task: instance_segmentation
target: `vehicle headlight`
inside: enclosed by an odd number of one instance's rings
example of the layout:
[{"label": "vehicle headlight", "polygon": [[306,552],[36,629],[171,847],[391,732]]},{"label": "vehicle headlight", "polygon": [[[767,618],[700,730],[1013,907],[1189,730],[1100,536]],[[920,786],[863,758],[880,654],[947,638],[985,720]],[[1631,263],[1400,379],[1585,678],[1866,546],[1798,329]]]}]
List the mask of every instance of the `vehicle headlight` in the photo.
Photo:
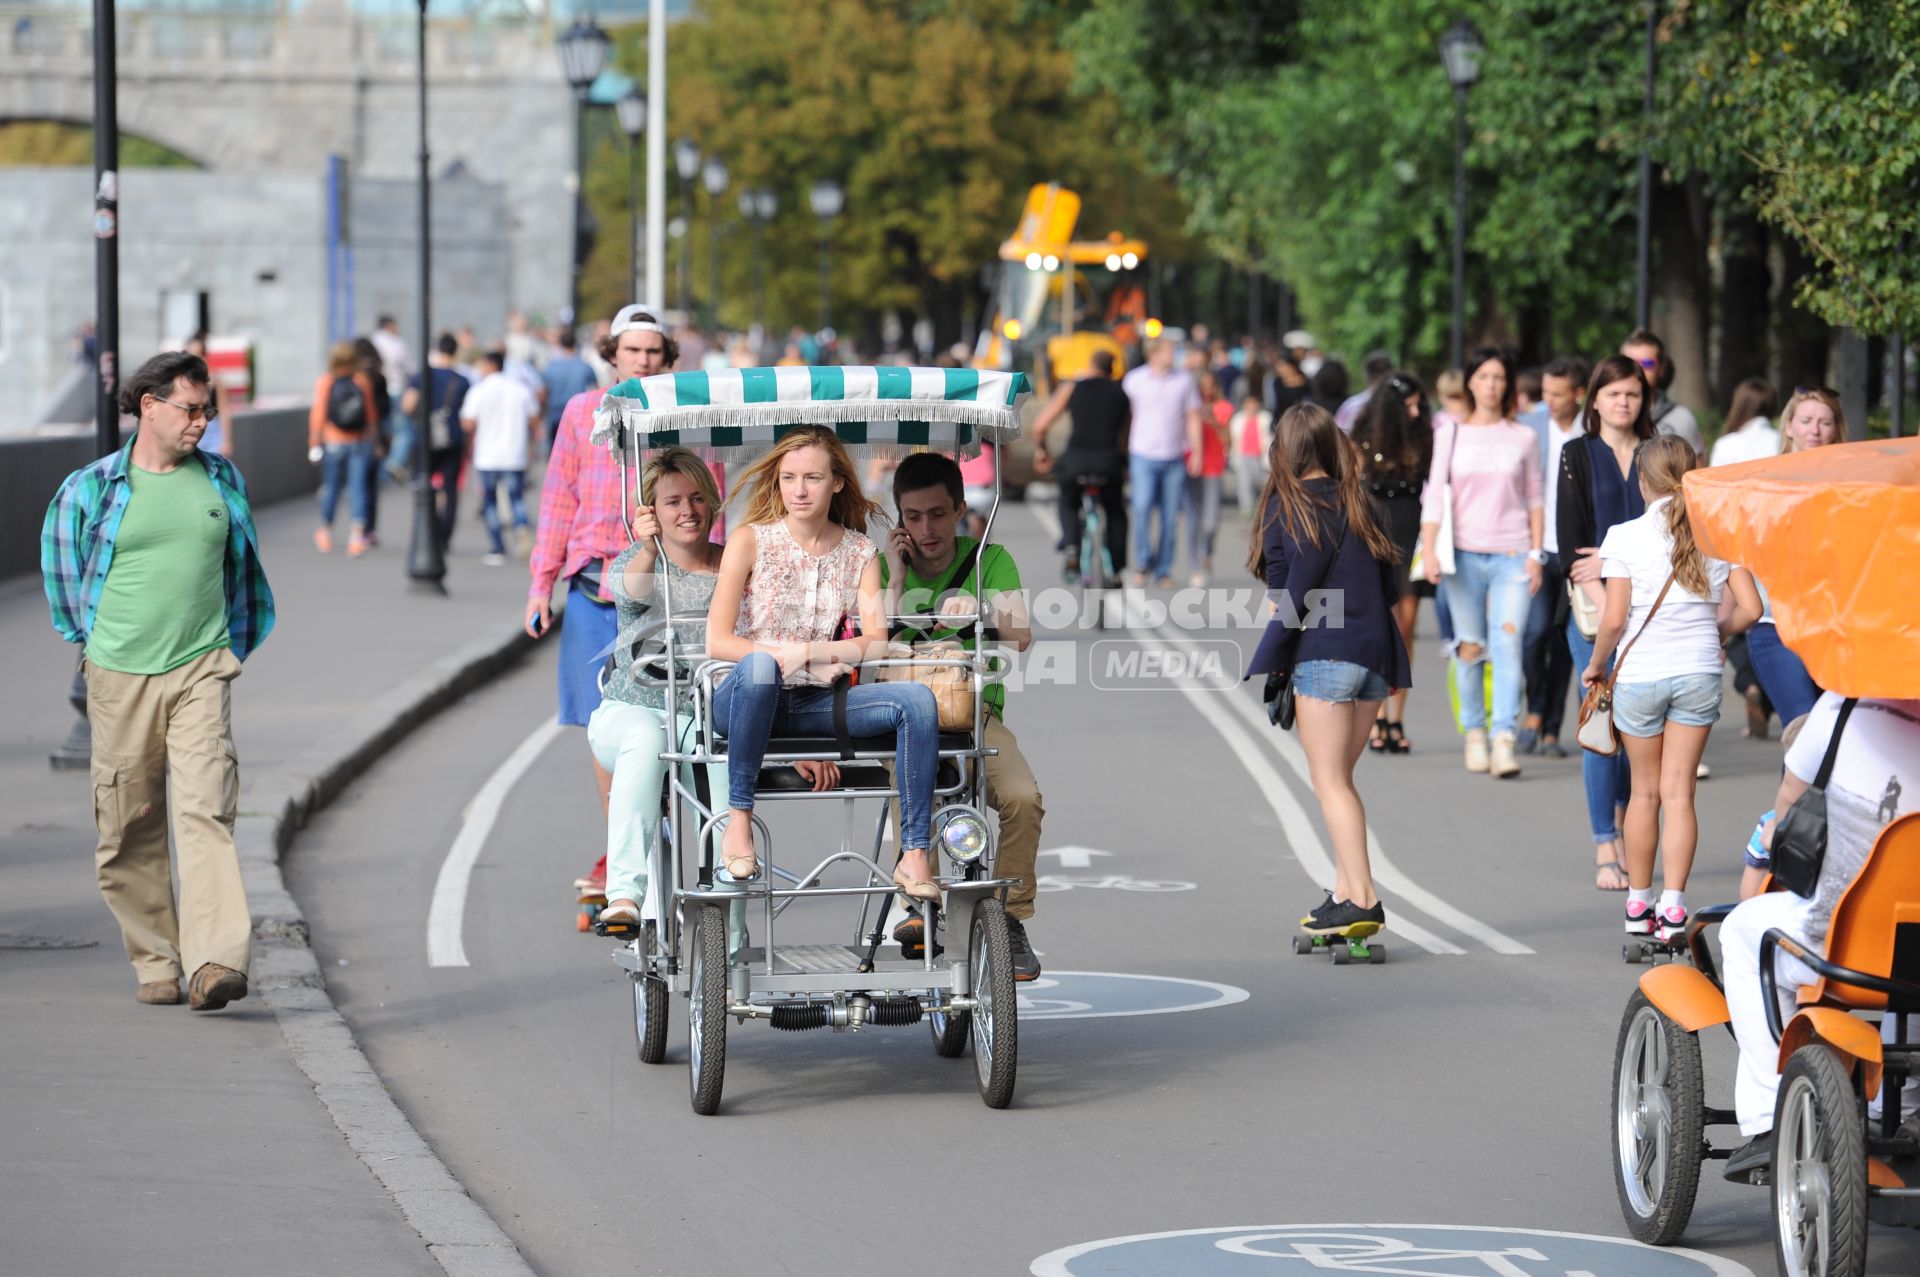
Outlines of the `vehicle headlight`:
[{"label": "vehicle headlight", "polygon": [[970,807],[955,805],[940,809],[935,815],[932,823],[933,841],[957,866],[966,867],[979,861],[992,849],[992,833],[985,817]]}]

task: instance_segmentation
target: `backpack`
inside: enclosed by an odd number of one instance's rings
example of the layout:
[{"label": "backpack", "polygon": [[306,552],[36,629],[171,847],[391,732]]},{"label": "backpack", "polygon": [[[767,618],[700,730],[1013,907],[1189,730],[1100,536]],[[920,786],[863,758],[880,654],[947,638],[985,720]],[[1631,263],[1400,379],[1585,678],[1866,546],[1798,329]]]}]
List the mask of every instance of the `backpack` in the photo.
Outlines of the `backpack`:
[{"label": "backpack", "polygon": [[331,425],[344,432],[357,433],[363,430],[366,424],[366,408],[364,395],[351,376],[341,376],[333,379],[328,392],[326,418]]}]

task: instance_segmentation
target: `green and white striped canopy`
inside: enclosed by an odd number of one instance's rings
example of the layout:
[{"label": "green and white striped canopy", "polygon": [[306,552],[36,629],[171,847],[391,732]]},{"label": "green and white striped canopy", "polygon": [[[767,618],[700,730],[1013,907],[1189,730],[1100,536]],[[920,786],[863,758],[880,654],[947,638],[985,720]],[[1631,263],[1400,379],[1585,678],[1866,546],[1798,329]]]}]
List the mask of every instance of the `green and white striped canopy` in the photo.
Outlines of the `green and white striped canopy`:
[{"label": "green and white striped canopy", "polygon": [[1032,391],[1025,373],[990,370],[896,367],[794,366],[664,374],[626,380],[610,389],[597,412],[591,440],[617,450],[627,437],[641,451],[677,446],[696,448],[726,460],[756,457],[789,431],[806,426],[829,426],[848,446],[926,447],[963,456],[977,455],[981,443],[1013,441],[1021,431],[1019,405]]}]

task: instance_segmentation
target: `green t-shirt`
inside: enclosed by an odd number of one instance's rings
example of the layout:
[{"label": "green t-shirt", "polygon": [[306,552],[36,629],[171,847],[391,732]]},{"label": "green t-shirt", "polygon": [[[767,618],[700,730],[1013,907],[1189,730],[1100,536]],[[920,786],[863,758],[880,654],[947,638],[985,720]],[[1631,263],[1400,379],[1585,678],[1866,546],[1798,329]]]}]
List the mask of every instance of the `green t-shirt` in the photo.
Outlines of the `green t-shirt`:
[{"label": "green t-shirt", "polygon": [[[906,614],[921,614],[934,611],[941,597],[950,593],[972,597],[976,571],[972,567],[949,588],[946,583],[976,543],[974,538],[961,536],[957,538],[954,558],[931,579],[918,576],[909,559],[898,610]],[[1022,583],[1016,563],[1005,547],[996,543],[986,547],[979,557],[981,585],[990,601],[1005,593],[1021,591]],[[983,701],[1004,718],[1005,688],[1003,682],[988,682],[983,692]],[[974,646],[970,630],[940,629],[926,636],[930,640],[957,639],[970,651]],[[888,569],[885,557],[880,557],[883,585],[887,584]],[[985,619],[990,626],[994,618],[990,615]]]},{"label": "green t-shirt", "polygon": [[173,670],[214,649],[231,646],[224,578],[230,521],[226,505],[197,457],[190,457],[170,473],[156,473],[128,464],[131,494],[117,535],[112,560],[86,647],[88,663],[125,674],[154,675]]}]

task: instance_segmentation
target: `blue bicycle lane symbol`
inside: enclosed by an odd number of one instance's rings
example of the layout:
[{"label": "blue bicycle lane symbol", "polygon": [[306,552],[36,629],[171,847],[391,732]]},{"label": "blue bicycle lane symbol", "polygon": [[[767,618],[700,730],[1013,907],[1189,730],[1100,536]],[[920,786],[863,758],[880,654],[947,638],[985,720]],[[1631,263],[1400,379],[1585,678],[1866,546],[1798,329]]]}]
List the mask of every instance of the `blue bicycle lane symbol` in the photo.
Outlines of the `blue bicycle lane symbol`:
[{"label": "blue bicycle lane symbol", "polygon": [[1204,1229],[1110,1238],[1059,1249],[1032,1261],[1033,1277],[1302,1277],[1318,1273],[1370,1274],[1397,1277],[1755,1277],[1749,1269],[1735,1261],[1684,1249],[1647,1247],[1628,1239],[1540,1230],[1447,1225],[1338,1224]]}]

